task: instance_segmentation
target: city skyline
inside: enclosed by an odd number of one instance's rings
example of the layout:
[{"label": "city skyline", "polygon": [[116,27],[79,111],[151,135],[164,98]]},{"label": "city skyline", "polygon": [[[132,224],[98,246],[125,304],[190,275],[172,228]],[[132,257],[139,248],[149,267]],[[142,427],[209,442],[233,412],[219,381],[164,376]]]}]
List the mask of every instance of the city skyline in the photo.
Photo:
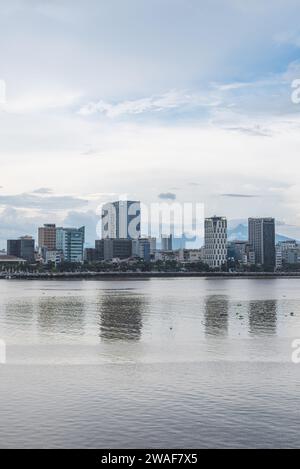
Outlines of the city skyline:
[{"label": "city skyline", "polygon": [[[143,218],[143,212],[140,207],[141,201],[132,202],[122,199],[117,201],[104,203],[101,208],[99,216],[95,215],[92,225],[81,224],[85,229],[85,247],[93,247],[95,239],[99,239],[107,237],[114,237],[118,238],[118,236],[114,236],[105,229],[101,220],[104,216],[112,221],[112,215],[107,216],[108,207],[113,207],[127,203],[133,206],[137,205],[139,207],[137,215],[138,223],[138,237],[149,237],[153,236],[157,238],[163,237],[172,234],[173,238],[179,240],[188,235],[188,231],[174,231],[174,225],[170,224],[169,229],[166,223],[167,231],[164,231],[164,223],[157,225],[156,220],[154,222],[155,228],[152,230]],[[225,216],[227,221],[228,241],[237,240],[244,241],[248,239],[248,220],[254,217],[248,217],[244,219],[230,220]],[[10,236],[2,239],[0,227],[0,250],[6,248],[7,239],[18,239],[24,236],[31,236],[36,239],[40,239],[40,232],[46,227],[55,227],[56,223],[42,219],[41,226],[36,225],[32,232],[26,231],[26,227],[20,229],[16,232],[16,236]],[[297,236],[284,235],[282,232],[282,223],[275,219],[275,230],[277,241],[292,240],[298,241]],[[192,241],[191,248],[199,248],[204,245],[204,230],[201,236],[197,235],[194,242],[190,234],[185,241]],[[210,218],[217,215],[215,214],[196,222],[204,226],[205,219]],[[129,215],[129,221],[133,221],[137,216]],[[120,228],[124,221],[122,215],[119,222]],[[117,221],[112,222],[114,231],[116,229]],[[172,214],[172,201],[169,205]],[[161,236],[154,235],[152,234],[160,232]],[[69,223],[66,228],[71,229],[71,225]],[[183,215],[184,211],[184,205],[181,209]],[[267,216],[255,218],[270,218]],[[166,207],[166,201],[162,206]],[[167,214],[162,211],[164,217]],[[144,204],[144,208],[148,209]]]},{"label": "city skyline", "polygon": [[185,236],[180,238],[184,244],[175,246],[177,232],[173,232],[168,237],[165,233],[161,233],[158,246],[156,237],[143,237],[140,230],[141,210],[141,201],[118,201],[103,206],[102,219],[101,238],[95,240],[93,248],[85,246],[85,227],[75,228],[58,227],[54,224],[47,223],[38,228],[38,242],[35,247],[35,240],[29,236],[23,236],[16,240],[7,240],[7,255],[0,254],[2,264],[14,262],[19,265],[25,260],[30,264],[41,263],[49,267],[72,263],[91,265],[104,261],[112,261],[116,260],[129,262],[135,259],[140,259],[147,263],[170,260],[181,263],[200,263],[199,268],[216,269],[221,271],[224,267],[230,271],[242,268],[262,267],[269,271],[290,267],[300,264],[300,245],[296,240],[288,239],[281,239],[276,242],[275,225],[275,219],[270,217],[248,219],[248,235],[246,241],[236,237],[230,240],[228,236],[227,217],[213,216],[204,220],[204,243],[199,247],[189,245]]},{"label": "city skyline", "polygon": [[300,187],[299,183],[300,113],[300,0],[45,0],[2,0],[0,18],[0,272],[0,449],[94,449],[87,460],[102,464],[198,464],[205,449],[299,448],[299,419],[297,404],[300,356]]},{"label": "city skyline", "polygon": [[294,1],[275,1],[270,9],[255,1],[246,6],[233,0],[202,5],[193,0],[188,5],[182,0],[146,3],[133,0],[126,6],[120,1],[105,2],[89,0],[88,5],[75,1],[71,10],[65,0],[59,2],[14,0],[3,5],[0,23],[1,80],[6,84],[5,102],[0,103],[1,146],[0,203],[1,231],[0,247],[8,237],[15,237],[25,232],[32,234],[35,226],[41,225],[45,217],[58,225],[91,226],[97,222],[96,208],[106,200],[126,192],[129,199],[150,202],[165,200],[204,202],[208,215],[218,212],[230,219],[244,219],[244,212],[252,216],[273,215],[281,225],[280,233],[300,240],[300,220],[298,180],[299,104],[292,101],[293,83],[300,77],[298,7]]},{"label": "city skyline", "polygon": [[[248,232],[248,224],[249,220],[257,218],[258,219],[271,218],[269,217],[250,217],[240,220],[229,220],[225,217],[215,214],[210,217],[205,217],[202,224],[204,229],[206,219],[210,219],[214,217],[225,218],[227,223],[228,242],[229,241],[237,240],[244,241],[249,239]],[[23,237],[31,237],[37,241],[37,246],[40,245],[39,241],[43,231],[46,227],[54,230],[59,229],[71,230],[76,228],[73,226],[58,226],[54,223],[44,220],[41,226],[36,226],[33,233],[26,232],[20,227],[19,236],[4,238],[2,245],[0,243],[0,250],[4,250],[6,247],[8,239],[20,239]],[[106,236],[101,223],[101,215],[98,221],[93,227],[92,232],[95,232],[95,237],[93,233],[87,231],[87,227],[82,225],[85,229],[85,240],[84,244],[87,248],[93,246],[96,239],[104,239],[105,237],[118,239],[118,236]],[[274,221],[275,225],[275,231],[277,242],[288,240],[295,241],[300,241],[295,237],[285,236],[280,233],[281,223],[271,217]],[[174,240],[181,240],[185,237],[185,233],[183,232],[179,235],[178,230],[176,236],[176,230],[172,233],[164,232],[161,225],[161,236],[154,236],[154,239],[163,239],[171,234]],[[203,236],[196,236],[196,242],[191,238],[187,237],[186,242],[191,241],[191,249],[195,248],[196,249],[202,247],[205,241],[204,230],[203,232]],[[146,227],[146,225],[141,223],[142,228],[138,230],[138,238],[146,237],[150,238],[153,236],[147,230],[143,231],[143,226]],[[137,216],[137,218],[143,220],[142,211]],[[103,205],[104,211],[109,204],[109,203]],[[113,202],[112,205],[118,203],[120,202]],[[172,232],[172,225],[169,226]],[[1,229],[0,231],[0,241],[1,239]],[[132,220],[129,216],[129,222]],[[139,201],[134,203],[140,204]],[[138,226],[141,224],[138,221]],[[100,223],[100,229],[99,229],[99,221]],[[159,230],[157,227],[155,230]]]}]

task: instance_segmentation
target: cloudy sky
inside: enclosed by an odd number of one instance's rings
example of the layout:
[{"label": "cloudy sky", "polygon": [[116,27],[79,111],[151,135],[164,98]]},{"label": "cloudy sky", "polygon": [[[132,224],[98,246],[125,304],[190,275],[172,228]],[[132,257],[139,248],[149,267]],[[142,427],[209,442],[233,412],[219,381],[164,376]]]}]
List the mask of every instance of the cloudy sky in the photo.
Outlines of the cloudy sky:
[{"label": "cloudy sky", "polygon": [[36,233],[37,226],[44,221],[70,225],[87,224],[89,239],[95,239],[99,204],[124,194],[147,203],[163,200],[204,202],[206,215],[218,214],[241,221],[249,216],[274,216],[279,220],[279,233],[300,237],[300,197],[299,174],[300,132],[300,105],[292,102],[293,80],[300,79],[300,50],[299,1],[293,0],[209,0],[11,0],[1,2],[0,29],[0,79],[6,82],[6,100],[0,104],[0,248],[7,237]]}]

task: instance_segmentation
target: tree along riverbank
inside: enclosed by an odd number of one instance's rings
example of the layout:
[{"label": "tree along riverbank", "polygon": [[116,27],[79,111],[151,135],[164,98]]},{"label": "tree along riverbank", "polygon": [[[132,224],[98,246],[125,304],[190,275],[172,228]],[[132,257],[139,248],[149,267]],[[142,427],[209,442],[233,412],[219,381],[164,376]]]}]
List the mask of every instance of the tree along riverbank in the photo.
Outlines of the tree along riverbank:
[{"label": "tree along riverbank", "polygon": [[8,274],[4,273],[0,274],[0,279],[26,279],[30,280],[37,279],[86,279],[99,278],[97,279],[114,278],[118,279],[121,278],[152,278],[175,277],[184,277],[223,278],[300,278],[300,272],[117,272],[114,271],[110,272],[45,272],[29,273],[23,272]]}]

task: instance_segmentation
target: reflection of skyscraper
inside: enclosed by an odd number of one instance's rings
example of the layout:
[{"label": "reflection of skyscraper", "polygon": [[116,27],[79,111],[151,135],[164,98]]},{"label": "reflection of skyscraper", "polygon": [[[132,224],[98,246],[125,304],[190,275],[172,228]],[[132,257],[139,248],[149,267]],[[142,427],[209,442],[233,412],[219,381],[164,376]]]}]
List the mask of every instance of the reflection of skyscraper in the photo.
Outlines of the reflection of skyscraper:
[{"label": "reflection of skyscraper", "polygon": [[63,333],[67,335],[65,336],[82,334],[84,327],[84,322],[85,312],[83,299],[80,297],[55,297],[41,298],[38,304],[38,320],[37,320],[39,328],[42,332],[49,333]]},{"label": "reflection of skyscraper", "polygon": [[100,304],[100,338],[108,340],[123,340],[127,341],[140,339],[142,327],[142,314],[144,303],[140,297],[123,295],[124,294],[113,293],[115,294],[104,295]]},{"label": "reflection of skyscraper", "polygon": [[223,335],[227,334],[228,330],[228,318],[229,302],[226,296],[218,295],[211,295],[206,298],[205,303],[205,331],[207,335]]},{"label": "reflection of skyscraper", "polygon": [[276,333],[277,323],[277,300],[260,300],[258,301],[251,301],[249,305],[249,329],[251,334],[257,334],[255,335],[266,334],[264,335],[272,334],[272,335]]}]

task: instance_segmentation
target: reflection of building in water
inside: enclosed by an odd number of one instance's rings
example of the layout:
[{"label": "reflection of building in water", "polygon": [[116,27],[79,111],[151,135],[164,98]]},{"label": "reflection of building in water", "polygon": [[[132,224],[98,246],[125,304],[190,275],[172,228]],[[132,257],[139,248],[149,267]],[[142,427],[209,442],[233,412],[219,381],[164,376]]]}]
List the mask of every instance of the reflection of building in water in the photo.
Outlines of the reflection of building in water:
[{"label": "reflection of building in water", "polygon": [[229,302],[226,296],[218,295],[209,295],[205,300],[205,333],[208,335],[222,335],[227,334],[228,330],[228,318]]},{"label": "reflection of building in water", "polygon": [[251,301],[249,305],[249,329],[251,334],[275,334],[277,325],[277,300],[260,300],[258,301]]},{"label": "reflection of building in water", "polygon": [[143,299],[134,295],[128,295],[112,293],[101,298],[100,307],[100,336],[102,339],[117,340],[139,340],[141,335],[142,325],[142,314],[144,306],[144,302]]},{"label": "reflection of building in water", "polygon": [[[23,299],[18,298],[9,301],[5,306],[5,321],[9,324],[18,324],[20,330],[25,326],[30,329],[32,327],[34,315],[34,303],[32,299],[23,298]],[[0,310],[1,313],[1,307]]]},{"label": "reflection of building in water", "polygon": [[39,328],[44,332],[74,334],[82,334],[84,329],[84,322],[85,312],[83,299],[79,297],[60,297],[49,297],[41,298],[38,303],[38,313],[37,320]]}]

